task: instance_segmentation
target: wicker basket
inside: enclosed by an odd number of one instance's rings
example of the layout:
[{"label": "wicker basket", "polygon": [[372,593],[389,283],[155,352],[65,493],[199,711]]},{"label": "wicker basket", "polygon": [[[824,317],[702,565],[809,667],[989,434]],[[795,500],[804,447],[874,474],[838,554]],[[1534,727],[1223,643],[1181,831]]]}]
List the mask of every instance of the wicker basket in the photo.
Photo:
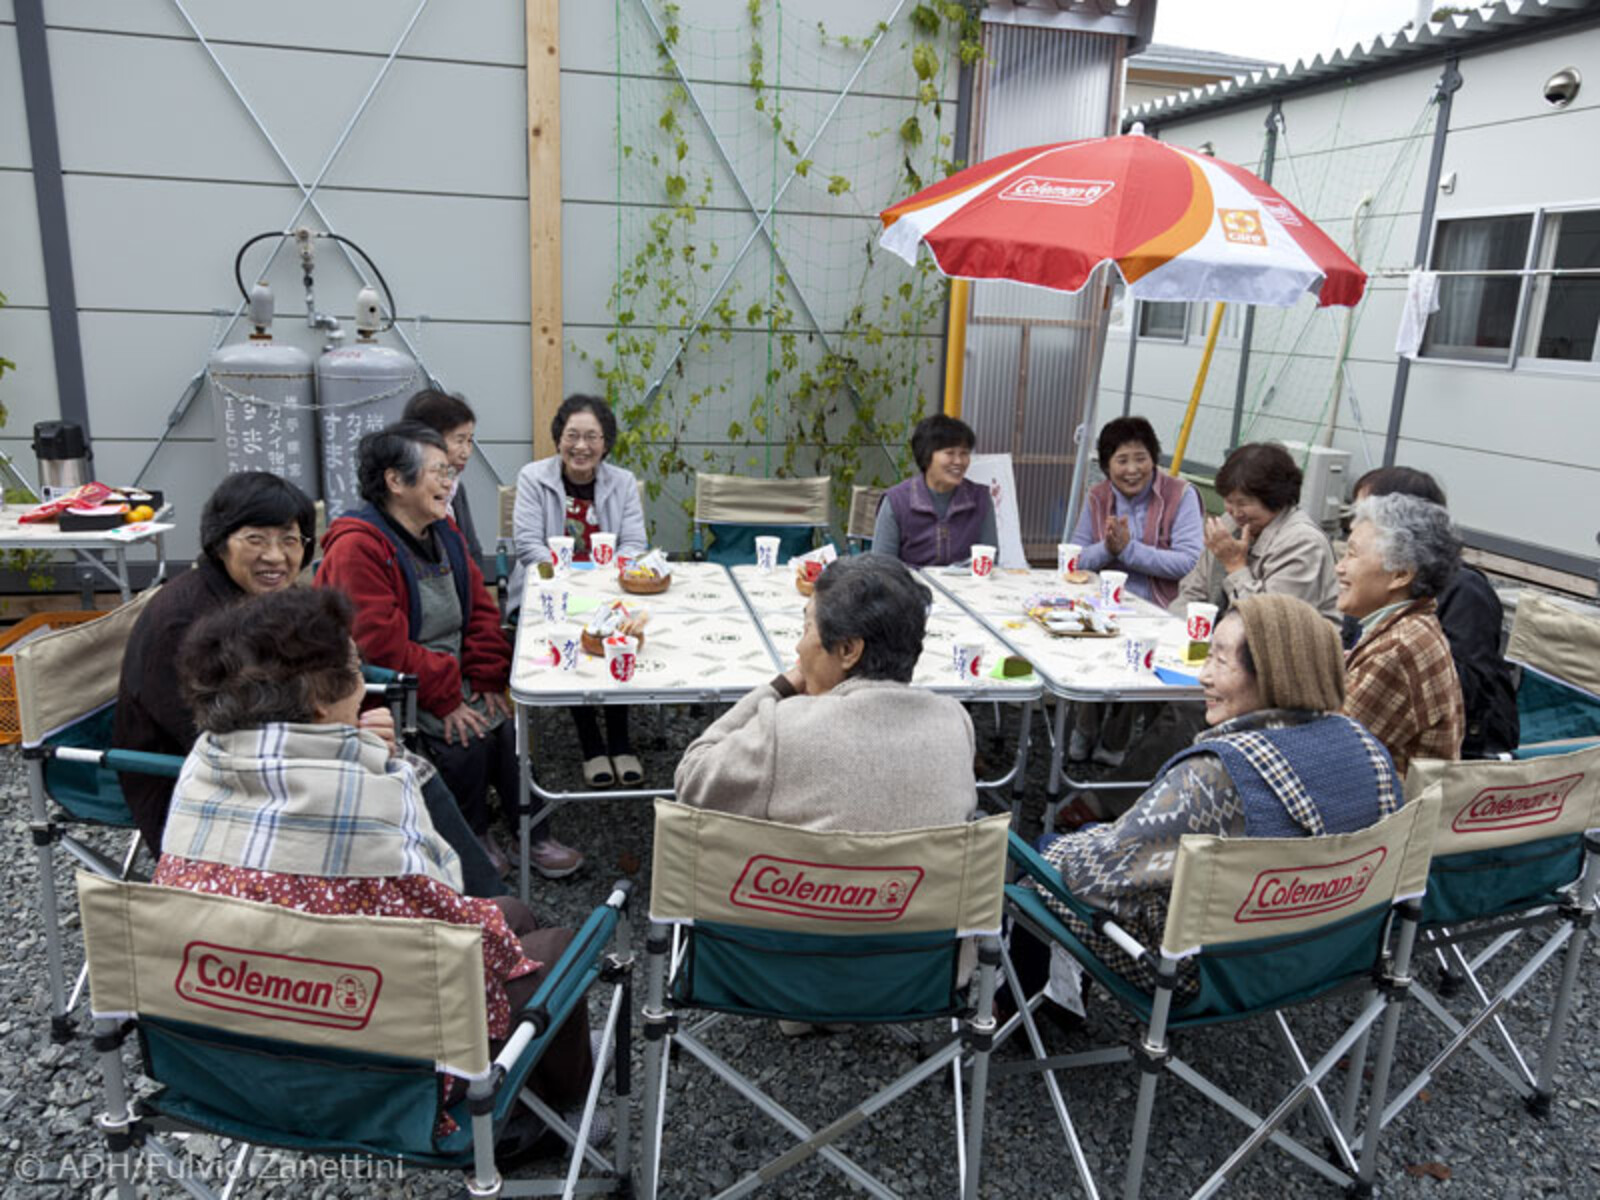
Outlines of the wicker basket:
[{"label": "wicker basket", "polygon": [[[100,611],[60,611],[34,614],[24,618],[0,635],[0,651],[17,644],[38,631],[60,629],[94,620],[107,614]],[[14,668],[12,654],[0,652],[0,745],[13,744],[21,741],[21,729]]]},{"label": "wicker basket", "polygon": [[649,579],[633,578],[622,574],[619,578],[619,585],[624,592],[637,595],[653,595],[663,593],[671,586],[671,575],[653,577]]}]

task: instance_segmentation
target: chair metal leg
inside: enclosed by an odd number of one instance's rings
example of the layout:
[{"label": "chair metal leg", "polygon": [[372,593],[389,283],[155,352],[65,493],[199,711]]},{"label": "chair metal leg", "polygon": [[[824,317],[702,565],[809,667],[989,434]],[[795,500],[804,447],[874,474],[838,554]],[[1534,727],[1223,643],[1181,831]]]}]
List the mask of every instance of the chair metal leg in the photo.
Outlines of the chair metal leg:
[{"label": "chair metal leg", "polygon": [[1382,1127],[1382,1113],[1387,1095],[1399,1023],[1410,980],[1411,961],[1420,913],[1420,904],[1414,900],[1403,907],[1389,972],[1390,991],[1385,997],[1385,1007],[1365,1129],[1362,1137],[1357,1175],[1358,1187],[1368,1193],[1375,1182],[1377,1163],[1377,1149]]},{"label": "chair metal leg", "polygon": [[[968,1028],[976,1046],[970,1081],[970,1101],[966,1134],[966,1149],[962,1166],[962,1200],[976,1200],[981,1172],[982,1137],[985,1117],[989,1063],[995,1026],[993,1015],[993,1001],[996,983],[996,970],[1000,957],[998,938],[984,936],[979,945],[979,986],[977,1011]],[[958,1091],[956,1112],[960,1113],[960,1096]]]},{"label": "chair metal leg", "polygon": [[664,1091],[666,1084],[666,1059],[670,1046],[673,1015],[665,1006],[667,963],[671,950],[670,930],[666,925],[651,923],[646,947],[647,980],[645,1005],[642,1013],[645,1050],[644,1111],[642,1115],[642,1139],[639,1168],[640,1179],[639,1192],[643,1200],[654,1200],[658,1193],[660,1160],[663,1135]]},{"label": "chair metal leg", "polygon": [[1588,924],[1596,909],[1595,897],[1600,885],[1600,847],[1585,837],[1585,864],[1578,890],[1575,915],[1580,918],[1573,921],[1571,937],[1565,949],[1562,974],[1541,1057],[1534,1098],[1529,1102],[1530,1111],[1540,1115],[1547,1114],[1553,1092],[1554,1073],[1562,1045],[1570,1010],[1571,1000],[1588,935]]},{"label": "chair metal leg", "polygon": [[109,1172],[115,1180],[117,1200],[134,1200],[137,1194],[132,1180],[132,1130],[135,1120],[129,1106],[121,1056],[122,1030],[114,1019],[101,1018],[94,1022],[94,1043],[99,1061],[106,1104],[105,1111],[95,1120],[107,1144]]}]

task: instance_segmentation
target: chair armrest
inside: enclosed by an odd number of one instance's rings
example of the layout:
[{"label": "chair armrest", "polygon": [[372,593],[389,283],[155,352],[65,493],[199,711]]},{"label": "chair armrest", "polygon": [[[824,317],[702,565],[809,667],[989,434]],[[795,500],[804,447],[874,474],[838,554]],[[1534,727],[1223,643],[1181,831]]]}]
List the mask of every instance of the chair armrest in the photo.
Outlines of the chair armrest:
[{"label": "chair armrest", "polygon": [[1133,957],[1152,953],[1117,923],[1111,913],[1084,903],[1067,888],[1059,872],[1019,835],[1013,831],[1008,834],[1008,858],[1052,899],[1060,903],[1097,931],[1115,939]]}]

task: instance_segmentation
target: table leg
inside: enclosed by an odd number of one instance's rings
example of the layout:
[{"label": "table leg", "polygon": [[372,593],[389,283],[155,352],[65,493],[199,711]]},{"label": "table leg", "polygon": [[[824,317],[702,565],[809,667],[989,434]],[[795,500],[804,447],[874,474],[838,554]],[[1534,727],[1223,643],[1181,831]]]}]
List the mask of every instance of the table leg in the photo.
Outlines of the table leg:
[{"label": "table leg", "polygon": [[530,828],[532,751],[529,706],[514,703],[516,721],[515,738],[518,761],[518,793],[517,804],[520,859],[519,870],[519,895],[525,904],[530,899],[531,843]]},{"label": "table leg", "polygon": [[120,546],[113,551],[116,563],[116,577],[122,603],[126,603],[130,600],[132,595],[128,572],[126,550]]},{"label": "table leg", "polygon": [[1046,793],[1046,804],[1044,816],[1044,830],[1054,830],[1054,820],[1059,803],[1063,773],[1062,769],[1068,735],[1067,719],[1073,708],[1073,702],[1057,697],[1052,749]]}]

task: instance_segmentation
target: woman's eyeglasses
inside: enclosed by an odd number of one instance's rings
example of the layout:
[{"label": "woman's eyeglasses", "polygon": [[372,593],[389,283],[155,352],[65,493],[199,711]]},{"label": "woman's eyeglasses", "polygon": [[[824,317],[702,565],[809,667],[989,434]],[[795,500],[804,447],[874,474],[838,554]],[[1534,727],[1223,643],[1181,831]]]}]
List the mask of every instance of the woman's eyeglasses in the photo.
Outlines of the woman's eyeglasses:
[{"label": "woman's eyeglasses", "polygon": [[236,532],[230,539],[254,553],[261,554],[275,547],[287,557],[298,553],[302,554],[311,548],[312,539],[298,534],[269,535],[258,533],[241,534]]},{"label": "woman's eyeglasses", "polygon": [[562,434],[561,445],[574,446],[585,444],[590,445],[601,445],[604,441],[604,434],[598,431],[578,432],[568,430]]}]

